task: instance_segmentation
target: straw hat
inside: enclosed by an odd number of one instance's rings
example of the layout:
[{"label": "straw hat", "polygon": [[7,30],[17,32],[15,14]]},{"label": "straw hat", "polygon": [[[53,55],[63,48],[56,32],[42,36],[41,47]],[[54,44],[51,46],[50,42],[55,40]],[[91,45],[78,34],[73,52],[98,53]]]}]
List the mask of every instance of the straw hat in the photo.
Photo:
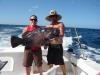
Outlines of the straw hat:
[{"label": "straw hat", "polygon": [[58,19],[56,20],[59,20],[63,17],[57,13],[56,10],[51,10],[50,13],[45,19],[49,21],[52,21],[52,16],[54,16]]}]

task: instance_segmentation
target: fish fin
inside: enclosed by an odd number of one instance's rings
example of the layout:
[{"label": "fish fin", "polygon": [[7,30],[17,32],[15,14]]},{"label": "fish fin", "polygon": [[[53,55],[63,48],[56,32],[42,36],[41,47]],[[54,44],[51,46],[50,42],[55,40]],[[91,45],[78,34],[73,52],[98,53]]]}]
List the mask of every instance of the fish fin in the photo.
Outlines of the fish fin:
[{"label": "fish fin", "polygon": [[20,38],[16,36],[11,36],[11,44],[12,48],[16,47],[21,44],[22,44],[22,38]]}]

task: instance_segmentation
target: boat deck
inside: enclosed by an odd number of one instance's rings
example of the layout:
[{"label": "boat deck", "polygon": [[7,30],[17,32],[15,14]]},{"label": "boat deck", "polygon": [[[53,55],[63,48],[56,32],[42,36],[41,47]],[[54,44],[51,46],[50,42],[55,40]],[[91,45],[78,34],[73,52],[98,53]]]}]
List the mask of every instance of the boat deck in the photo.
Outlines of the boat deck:
[{"label": "boat deck", "polygon": [[[22,64],[23,64],[23,53],[24,55],[23,51],[13,52],[15,51],[11,52],[13,51],[9,52],[4,51],[2,52],[1,50],[0,54],[0,58],[3,58],[3,60],[7,60],[7,57],[9,59],[13,59],[11,61],[9,60],[8,64],[7,62],[8,65],[5,65],[3,69],[1,70],[0,75],[26,75],[25,69]],[[54,71],[56,71],[56,74],[55,75],[62,75],[62,73],[59,66],[55,66],[58,68],[55,70],[51,70],[54,68],[50,69],[48,68],[47,63],[46,57],[47,56],[43,55],[43,71],[46,71],[42,74],[47,75],[52,75],[54,74],[50,74],[49,70],[50,71],[53,71],[51,73]],[[67,71],[67,75],[73,75],[73,71],[72,70],[71,65],[68,61],[67,58],[63,58],[65,59],[65,62],[67,70],[66,73]],[[33,63],[31,75],[40,75],[38,74],[34,74],[34,71],[36,71],[36,67],[34,63]],[[44,54],[46,53],[44,52],[43,52]]]},{"label": "boat deck", "polygon": [[[0,72],[0,75],[26,75],[25,69],[22,64],[23,64],[23,56],[24,52],[23,50],[25,49],[21,48],[17,48],[11,49],[13,48],[9,49],[11,48],[7,49],[0,49],[0,58],[2,61],[6,61],[7,60],[8,62]],[[82,58],[78,58],[78,59],[74,57],[74,56],[70,54],[65,51],[64,52],[64,59],[67,70],[66,71],[67,75],[95,75],[99,73],[100,71],[100,64],[98,64],[95,62],[91,60],[87,59],[88,60],[83,60]],[[42,73],[44,74],[42,75],[62,75],[62,73],[60,67],[57,65],[53,67],[50,69],[48,68],[46,56],[47,52],[47,50],[42,50],[43,55],[42,59],[43,57],[43,71],[46,71]],[[36,71],[36,67],[34,63],[33,62],[32,68],[31,75],[39,75],[39,73],[35,74],[34,71]]]}]

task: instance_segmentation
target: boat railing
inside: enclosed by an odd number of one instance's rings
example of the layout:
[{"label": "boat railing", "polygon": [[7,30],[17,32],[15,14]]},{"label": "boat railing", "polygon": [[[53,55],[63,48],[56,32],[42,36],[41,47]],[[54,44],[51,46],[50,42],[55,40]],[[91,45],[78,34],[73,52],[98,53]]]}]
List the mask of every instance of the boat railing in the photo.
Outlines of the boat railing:
[{"label": "boat railing", "polygon": [[74,30],[75,28],[75,33],[77,37],[77,43],[79,47],[79,51],[80,49],[79,53],[80,51],[79,57],[81,57],[81,58],[86,60],[87,58],[87,56],[85,54],[85,50],[82,46],[81,44],[79,35],[75,26]]},{"label": "boat railing", "polygon": [[[80,40],[80,38],[82,38],[81,34],[80,37],[76,27],[75,26],[73,30],[70,30],[70,29],[65,32],[68,37],[72,37],[72,45],[71,43],[68,47],[68,51],[73,53],[74,53],[77,58],[81,58],[80,57],[83,59],[87,59],[87,57],[85,53],[86,47],[87,46],[83,46]],[[66,40],[68,40],[67,38]],[[66,46],[66,45],[65,44],[65,46]],[[73,51],[71,51],[71,50],[72,50]]]}]

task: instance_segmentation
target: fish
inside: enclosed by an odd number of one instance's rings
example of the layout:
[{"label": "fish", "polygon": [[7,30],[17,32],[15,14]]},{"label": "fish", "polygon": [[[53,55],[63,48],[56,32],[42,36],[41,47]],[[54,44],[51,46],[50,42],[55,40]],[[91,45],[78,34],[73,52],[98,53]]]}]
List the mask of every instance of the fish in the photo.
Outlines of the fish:
[{"label": "fish", "polygon": [[29,48],[41,46],[43,45],[47,45],[46,46],[50,44],[50,39],[57,37],[59,37],[59,30],[56,28],[46,28],[40,27],[40,28],[34,31],[30,32],[26,32],[22,34],[22,38],[17,37],[19,36],[13,36],[15,35],[11,36],[11,44],[12,48],[14,48],[20,45],[27,46],[31,47]]}]

